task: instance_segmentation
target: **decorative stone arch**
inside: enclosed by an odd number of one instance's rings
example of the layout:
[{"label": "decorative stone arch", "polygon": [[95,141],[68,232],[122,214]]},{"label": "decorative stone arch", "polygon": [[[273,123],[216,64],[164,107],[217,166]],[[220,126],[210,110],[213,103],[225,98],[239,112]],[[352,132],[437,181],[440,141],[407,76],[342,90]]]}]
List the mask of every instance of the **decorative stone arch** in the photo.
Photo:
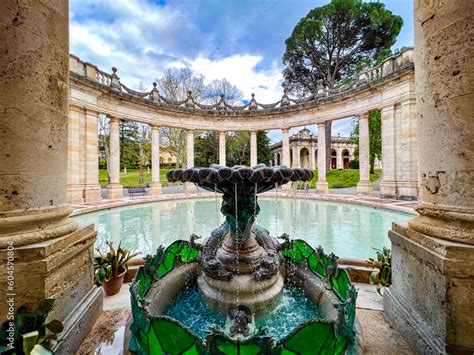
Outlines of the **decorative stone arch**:
[{"label": "decorative stone arch", "polygon": [[302,147],[299,152],[300,158],[300,167],[303,168],[310,168],[310,159],[309,155],[310,153],[308,148],[306,147]]},{"label": "decorative stone arch", "polygon": [[331,169],[337,169],[337,153],[336,149],[331,149],[331,158],[330,165]]},{"label": "decorative stone arch", "polygon": [[341,157],[342,165],[343,169],[349,169],[349,163],[351,154],[350,153],[348,149],[342,149],[341,153]]}]

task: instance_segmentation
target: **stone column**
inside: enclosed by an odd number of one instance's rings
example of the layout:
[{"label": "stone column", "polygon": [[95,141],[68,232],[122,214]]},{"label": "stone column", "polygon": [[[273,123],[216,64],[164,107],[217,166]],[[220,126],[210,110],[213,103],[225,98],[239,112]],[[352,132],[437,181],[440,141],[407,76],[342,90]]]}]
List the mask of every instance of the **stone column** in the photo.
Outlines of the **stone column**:
[{"label": "stone column", "polygon": [[326,136],[326,122],[318,123],[318,157],[317,161],[318,175],[318,179],[316,183],[316,192],[322,194],[326,194],[329,192],[328,188],[328,184],[326,180],[326,175],[327,171],[326,170],[327,166],[326,161],[327,157]]},{"label": "stone column", "polygon": [[256,133],[255,131],[251,131],[250,134],[250,165],[253,166],[257,165],[257,138]]},{"label": "stone column", "polygon": [[397,181],[398,198],[405,200],[416,200],[418,197],[418,158],[417,153],[418,149],[417,138],[416,115],[416,107],[415,98],[404,100],[401,104],[401,133],[400,152],[401,156],[400,173],[401,177],[399,181]]},{"label": "stone column", "polygon": [[338,169],[342,170],[344,167],[343,162],[343,158],[342,154],[343,152],[343,148],[338,147],[336,150],[337,168]]},{"label": "stone column", "polygon": [[120,141],[119,124],[119,120],[114,117],[110,117],[110,158],[110,182],[107,187],[108,191],[108,199],[118,199],[123,198],[123,187],[120,183]]},{"label": "stone column", "polygon": [[92,111],[86,108],[85,115],[85,169],[84,200],[88,202],[101,200],[101,187],[99,183],[99,171],[98,167],[99,163],[98,150],[98,112]]},{"label": "stone column", "polygon": [[226,138],[225,133],[224,131],[220,131],[219,134],[219,165],[224,166],[226,166]]},{"label": "stone column", "polygon": [[380,184],[380,196],[386,198],[396,198],[397,194],[395,175],[395,109],[394,105],[389,105],[382,108],[381,113],[382,126],[381,130],[382,140],[382,176]]},{"label": "stone column", "polygon": [[[187,130],[187,143],[186,147],[187,153],[187,168],[191,168],[194,167],[194,134],[193,130]],[[188,193],[195,193],[197,190],[196,186],[192,183],[186,182],[184,185],[187,192]]]},{"label": "stone column", "polygon": [[[0,6],[0,71],[0,169],[0,300],[0,322],[5,322],[7,315],[7,298],[14,294],[12,308],[17,310],[22,304],[34,309],[42,299],[51,298],[56,300],[49,319],[58,319],[64,322],[65,327],[54,350],[56,354],[73,354],[85,336],[89,332],[102,308],[102,291],[93,285],[93,266],[92,261],[95,233],[92,226],[79,230],[77,223],[67,217],[72,211],[67,202],[68,124],[68,97],[69,63],[68,26],[68,1],[22,1],[4,0]],[[14,258],[14,271],[7,269],[7,260]],[[14,285],[7,285],[7,278],[14,275]]]},{"label": "stone column", "polygon": [[357,185],[357,193],[365,195],[372,195],[372,184],[370,180],[370,158],[369,131],[369,113],[365,113],[359,116],[359,171],[360,177],[359,181]]},{"label": "stone column", "polygon": [[294,148],[295,156],[294,154],[294,159],[295,167],[300,168],[301,166],[300,156],[300,152],[301,148],[298,143],[297,143]]},{"label": "stone column", "polygon": [[67,150],[68,154],[67,191],[68,203],[74,204],[76,203],[84,203],[83,192],[83,185],[80,181],[80,166],[81,162],[80,157],[81,144],[80,139],[80,123],[84,115],[84,109],[76,106],[69,106],[68,131],[68,146]]},{"label": "stone column", "polygon": [[311,143],[309,149],[309,167],[312,171],[313,170],[316,168],[315,165],[315,150],[314,145],[315,144]]},{"label": "stone column", "polygon": [[162,187],[160,181],[160,134],[158,126],[152,126],[152,181],[150,186],[151,190],[151,195],[160,195],[162,192]]},{"label": "stone column", "polygon": [[282,128],[282,165],[287,166],[285,167],[290,167],[290,157],[289,138],[289,130],[288,128],[284,128],[283,130]]},{"label": "stone column", "polygon": [[420,183],[420,195],[417,207],[418,216],[409,221],[408,226],[394,224],[389,234],[392,245],[392,286],[384,293],[384,309],[388,319],[407,341],[416,353],[441,353],[472,354],[474,349],[473,304],[474,276],[474,144],[474,131],[473,108],[474,96],[472,60],[472,39],[474,35],[474,9],[470,0],[430,2],[415,0],[415,60],[418,148]]}]

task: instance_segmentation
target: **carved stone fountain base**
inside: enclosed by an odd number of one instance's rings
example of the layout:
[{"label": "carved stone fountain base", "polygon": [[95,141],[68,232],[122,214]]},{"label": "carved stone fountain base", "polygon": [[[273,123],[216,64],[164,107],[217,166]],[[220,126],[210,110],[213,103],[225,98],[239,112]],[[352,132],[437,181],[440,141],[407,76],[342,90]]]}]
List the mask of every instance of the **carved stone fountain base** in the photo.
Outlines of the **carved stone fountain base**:
[{"label": "carved stone fountain base", "polygon": [[230,281],[216,280],[203,273],[198,278],[198,285],[205,299],[208,306],[220,312],[226,312],[231,308],[242,304],[248,307],[257,315],[266,313],[278,304],[282,293],[284,282],[282,275],[278,273],[269,279],[261,281],[254,280],[251,274],[235,275]]}]

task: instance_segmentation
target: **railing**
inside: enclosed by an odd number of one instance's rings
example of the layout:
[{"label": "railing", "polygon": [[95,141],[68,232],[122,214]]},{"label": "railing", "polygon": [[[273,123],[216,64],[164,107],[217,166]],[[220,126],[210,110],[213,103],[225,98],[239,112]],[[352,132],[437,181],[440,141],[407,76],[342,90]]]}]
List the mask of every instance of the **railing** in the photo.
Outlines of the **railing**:
[{"label": "railing", "polygon": [[253,92],[250,102],[244,105],[235,106],[227,103],[223,94],[217,103],[211,104],[200,103],[195,101],[190,90],[186,99],[179,101],[170,100],[159,93],[156,82],[153,83],[153,89],[148,92],[140,92],[129,88],[121,83],[115,67],[112,68],[113,73],[109,74],[102,71],[92,64],[82,61],[78,58],[72,55],[70,57],[70,70],[77,75],[93,80],[105,88],[149,101],[150,103],[174,107],[181,107],[211,111],[218,111],[224,113],[227,111],[242,111],[283,109],[292,106],[302,105],[306,103],[316,103],[327,98],[349,93],[351,91],[376,84],[384,79],[413,66],[413,48],[408,48],[403,50],[399,53],[385,60],[375,67],[363,71],[349,79],[336,85],[334,88],[321,88],[316,93],[300,99],[294,98],[290,98],[285,89],[282,97],[279,101],[269,104],[264,104],[257,101]]}]

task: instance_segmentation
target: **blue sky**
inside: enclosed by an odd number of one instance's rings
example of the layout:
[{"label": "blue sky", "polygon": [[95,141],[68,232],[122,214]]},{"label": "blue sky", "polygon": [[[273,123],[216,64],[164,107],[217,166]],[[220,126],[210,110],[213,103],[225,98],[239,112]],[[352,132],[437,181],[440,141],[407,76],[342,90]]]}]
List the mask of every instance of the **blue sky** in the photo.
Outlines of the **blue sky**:
[{"label": "blue sky", "polygon": [[[102,70],[109,72],[111,67],[116,66],[123,82],[130,87],[136,87],[141,79],[147,87],[168,68],[190,67],[193,71],[204,76],[205,82],[225,78],[242,90],[246,100],[254,92],[258,101],[265,103],[274,102],[281,98],[282,66],[281,60],[284,50],[284,44],[298,20],[307,14],[310,9],[326,4],[329,0],[202,0],[70,0],[70,51],[82,59],[95,64]],[[403,17],[404,25],[394,47],[413,46],[412,0],[383,0],[389,10]],[[349,135],[350,130],[350,120],[342,120],[333,123],[333,134]],[[269,133],[273,141],[280,140],[280,131]],[[316,128],[309,126],[313,133]]]}]

